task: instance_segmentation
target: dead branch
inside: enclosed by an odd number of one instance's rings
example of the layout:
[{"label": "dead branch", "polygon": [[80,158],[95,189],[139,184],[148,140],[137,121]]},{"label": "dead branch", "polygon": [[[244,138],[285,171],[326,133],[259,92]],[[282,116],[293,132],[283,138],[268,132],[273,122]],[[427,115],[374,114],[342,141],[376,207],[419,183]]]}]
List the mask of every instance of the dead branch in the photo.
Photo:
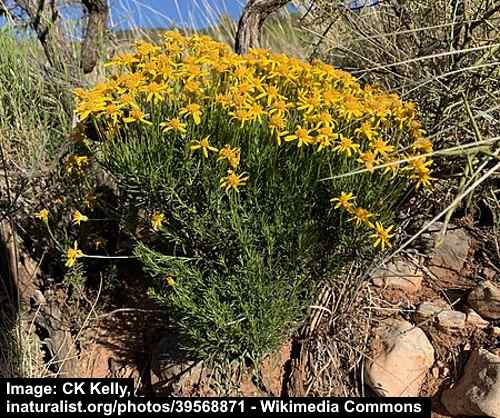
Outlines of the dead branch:
[{"label": "dead branch", "polygon": [[261,44],[261,35],[262,27],[266,18],[271,14],[277,11],[282,7],[286,5],[291,0],[249,0],[246,5],[239,21],[235,44],[235,51],[240,54],[247,54],[250,48],[258,48]]}]

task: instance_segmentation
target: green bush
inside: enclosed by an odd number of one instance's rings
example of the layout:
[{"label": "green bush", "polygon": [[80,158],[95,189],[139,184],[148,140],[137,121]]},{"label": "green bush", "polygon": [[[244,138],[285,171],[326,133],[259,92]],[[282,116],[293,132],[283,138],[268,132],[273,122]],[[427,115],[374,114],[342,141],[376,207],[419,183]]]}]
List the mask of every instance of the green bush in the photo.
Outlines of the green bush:
[{"label": "green bush", "polygon": [[[374,246],[390,246],[392,227],[383,227],[393,219],[394,210],[404,191],[414,183],[429,185],[429,163],[422,154],[432,146],[424,137],[412,103],[404,103],[396,96],[388,95],[369,86],[362,88],[352,76],[320,63],[309,64],[259,49],[242,58],[220,44],[200,35],[187,38],[168,32],[161,47],[140,42],[135,52],[119,55],[110,64],[114,71],[107,81],[88,91],[77,90],[79,118],[97,133],[96,141],[86,141],[93,159],[115,178],[119,209],[127,214],[117,220],[136,242],[135,253],[152,279],[152,294],[174,317],[183,331],[185,347],[198,357],[257,357],[277,346],[297,325],[311,300],[311,292],[321,278],[333,276],[355,255],[370,256]],[[69,264],[87,256],[85,250],[68,250]],[[354,170],[362,170],[357,176],[339,176]],[[117,210],[108,215],[116,220]]]}]

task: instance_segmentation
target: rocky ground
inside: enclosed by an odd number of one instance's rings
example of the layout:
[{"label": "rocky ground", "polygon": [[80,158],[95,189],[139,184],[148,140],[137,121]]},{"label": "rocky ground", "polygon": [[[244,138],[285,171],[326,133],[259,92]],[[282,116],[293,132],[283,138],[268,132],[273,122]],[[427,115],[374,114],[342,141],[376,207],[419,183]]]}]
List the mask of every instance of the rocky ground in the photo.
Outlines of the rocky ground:
[{"label": "rocky ground", "polygon": [[37,337],[48,349],[52,362],[51,372],[82,377],[133,377],[140,392],[152,394],[172,394],[186,396],[242,395],[247,396],[336,396],[359,395],[398,396],[432,396],[435,417],[462,416],[481,416],[500,417],[500,270],[495,264],[476,257],[484,237],[474,236],[466,226],[449,225],[445,236],[440,235],[442,224],[435,224],[425,237],[431,244],[431,251],[424,255],[411,249],[369,272],[369,280],[337,282],[337,287],[326,287],[320,295],[305,328],[277,352],[264,358],[257,367],[242,364],[220,365],[212,369],[203,363],[189,360],[178,349],[174,325],[148,299],[146,289],[140,296],[140,278],[132,275],[115,302],[116,309],[105,313],[97,311],[98,300],[88,301],[89,311],[79,322],[81,326],[75,333],[74,307],[67,303],[68,295],[55,292],[42,295],[25,287],[31,299],[38,297],[38,318],[42,310],[51,321],[41,323],[33,313],[30,322],[37,324]]},{"label": "rocky ground", "polygon": [[431,234],[435,248],[428,259],[398,258],[374,274],[371,284],[380,290],[382,300],[393,306],[406,303],[406,309],[400,309],[392,314],[378,314],[379,320],[373,328],[370,350],[366,362],[366,380],[372,390],[380,396],[414,396],[421,395],[433,397],[436,412],[446,416],[500,416],[500,281],[499,271],[494,265],[480,268],[474,265],[473,256],[477,243],[464,229],[451,226],[443,240],[436,231]]}]

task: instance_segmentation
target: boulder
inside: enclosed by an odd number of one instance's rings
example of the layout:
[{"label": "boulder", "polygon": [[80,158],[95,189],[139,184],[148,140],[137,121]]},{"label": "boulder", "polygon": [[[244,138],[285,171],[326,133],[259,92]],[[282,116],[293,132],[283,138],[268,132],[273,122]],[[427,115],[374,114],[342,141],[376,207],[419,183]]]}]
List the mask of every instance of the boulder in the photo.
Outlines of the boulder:
[{"label": "boulder", "polygon": [[473,289],[468,296],[467,300],[471,307],[481,316],[488,319],[495,320],[500,319],[500,286],[488,280],[485,280]]},{"label": "boulder", "polygon": [[489,323],[484,319],[476,312],[472,309],[468,309],[467,312],[466,325],[476,328],[483,329],[487,327],[488,327]]},{"label": "boulder", "polygon": [[375,286],[379,287],[397,289],[410,293],[415,293],[420,290],[423,277],[423,273],[411,262],[403,258],[399,258],[389,262],[386,266],[381,267],[372,274],[372,282]]},{"label": "boulder", "polygon": [[465,327],[466,319],[466,314],[462,312],[449,310],[446,310],[439,313],[437,317],[438,323],[441,328],[448,329],[460,329]]},{"label": "boulder", "polygon": [[419,328],[404,320],[390,318],[381,322],[380,326],[376,329],[373,341],[373,356],[367,363],[365,370],[368,385],[380,396],[397,396],[406,397],[419,395],[424,379],[434,362],[434,350],[424,332]]},{"label": "boulder", "polygon": [[472,352],[465,367],[464,374],[460,380],[451,388],[442,392],[441,400],[443,405],[451,415],[482,416],[487,416],[496,418],[500,418],[500,357],[484,349],[480,349]]},{"label": "boulder", "polygon": [[450,310],[449,305],[445,302],[441,300],[429,302],[423,302],[417,307],[416,314],[416,319],[418,322],[431,321],[437,318],[438,314],[441,312]]},{"label": "boulder", "polygon": [[441,234],[442,223],[435,223],[429,231],[434,243],[434,247],[428,268],[436,277],[441,287],[446,288],[467,286],[468,282],[461,273],[464,267],[465,262],[471,250],[473,241],[466,231],[453,225],[449,224],[445,235]]}]

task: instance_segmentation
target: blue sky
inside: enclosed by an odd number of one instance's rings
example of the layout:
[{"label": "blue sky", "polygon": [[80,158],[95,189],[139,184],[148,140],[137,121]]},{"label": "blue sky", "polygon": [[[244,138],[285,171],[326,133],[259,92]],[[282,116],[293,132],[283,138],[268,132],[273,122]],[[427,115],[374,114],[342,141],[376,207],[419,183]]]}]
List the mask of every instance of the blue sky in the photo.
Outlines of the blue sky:
[{"label": "blue sky", "polygon": [[[113,30],[127,29],[133,26],[145,28],[163,28],[173,26],[185,26],[199,28],[209,26],[216,23],[220,15],[228,15],[238,20],[246,0],[108,0],[111,9],[110,26]],[[73,19],[79,19],[81,15],[81,7],[67,6],[61,12],[63,16]],[[379,0],[345,0],[345,3],[355,8],[379,3]],[[0,17],[0,26],[5,22]]]},{"label": "blue sky", "polygon": [[111,12],[111,21],[112,27],[118,29],[130,27],[131,24],[142,27],[165,27],[175,24],[179,26],[202,27],[214,22],[220,14],[230,15],[234,18],[238,18],[245,0],[110,0]]},{"label": "blue sky", "polygon": [[[229,15],[235,19],[239,18],[243,6],[247,0],[108,0],[111,12],[110,17],[111,28],[115,30],[127,29],[133,26],[147,28],[163,28],[173,26],[185,26],[202,28],[217,22],[220,15]],[[71,19],[80,19],[82,15],[82,7],[64,6],[60,10],[62,16]],[[5,23],[5,19],[0,16],[0,27]]]},{"label": "blue sky", "polygon": [[[131,23],[136,26],[148,28],[155,27],[165,27],[173,25],[194,27],[198,28],[208,26],[217,22],[218,18],[221,14],[228,15],[235,19],[239,18],[241,11],[247,0],[109,0],[111,8],[111,19],[112,27],[117,29],[130,27]],[[354,10],[367,6],[379,4],[380,0],[345,0],[344,4]]]}]

